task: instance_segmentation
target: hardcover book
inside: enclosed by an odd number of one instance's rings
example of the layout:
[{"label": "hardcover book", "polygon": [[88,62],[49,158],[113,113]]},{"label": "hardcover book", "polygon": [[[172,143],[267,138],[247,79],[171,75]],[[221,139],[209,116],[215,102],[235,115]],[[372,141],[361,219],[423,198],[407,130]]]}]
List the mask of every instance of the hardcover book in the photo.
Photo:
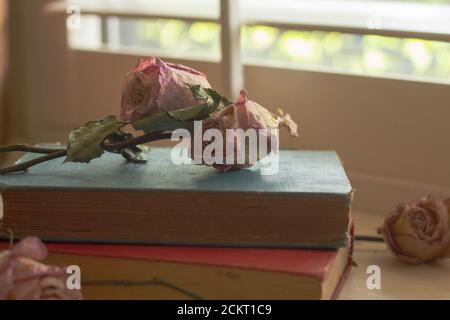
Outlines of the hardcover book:
[{"label": "hardcover book", "polygon": [[50,253],[47,263],[59,265],[75,265],[80,266],[83,295],[85,299],[271,299],[325,299],[336,298],[347,274],[351,268],[350,248],[341,248],[333,250],[265,249],[245,248],[167,247],[133,245],[108,245],[64,244],[54,243],[47,245]]},{"label": "hardcover book", "polygon": [[[60,158],[34,167],[25,173],[0,176],[0,192],[3,205],[3,225],[13,230],[16,236],[36,235],[45,240],[71,242],[191,245],[321,248],[335,248],[345,246],[348,238],[347,234],[352,193],[352,189],[340,160],[334,151],[307,151],[281,150],[279,156],[279,172],[273,175],[261,175],[257,166],[239,171],[220,173],[209,167],[190,164],[175,165],[171,160],[171,148],[151,148],[151,162],[145,165],[127,163],[118,155],[106,154],[87,165],[76,163],[63,163]],[[28,154],[25,159],[35,156]]]}]

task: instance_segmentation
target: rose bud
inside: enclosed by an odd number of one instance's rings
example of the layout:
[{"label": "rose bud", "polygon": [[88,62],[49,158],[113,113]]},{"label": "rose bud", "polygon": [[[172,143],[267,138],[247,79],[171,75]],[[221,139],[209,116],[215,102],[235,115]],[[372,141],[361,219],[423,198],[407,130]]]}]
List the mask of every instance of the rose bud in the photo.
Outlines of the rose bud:
[{"label": "rose bud", "polygon": [[439,260],[449,256],[450,252],[450,216],[448,204],[450,204],[450,199],[445,202],[437,199],[432,196],[427,196],[415,202],[399,204],[396,209],[388,215],[379,231],[384,237],[385,241],[393,253],[405,262],[413,264],[427,263]]},{"label": "rose bud", "polygon": [[124,121],[136,121],[146,117],[154,113],[171,111],[200,104],[193,96],[190,89],[186,84],[195,85],[200,85],[206,88],[211,88],[204,74],[193,69],[180,64],[167,63],[156,57],[148,57],[150,58],[140,59],[136,67],[125,75],[122,85],[122,97],[120,118]]},{"label": "rose bud", "polygon": [[[222,172],[239,169],[252,166],[257,162],[269,154],[273,150],[278,151],[278,128],[280,125],[289,127],[292,135],[298,136],[297,131],[297,126],[292,120],[288,114],[284,115],[281,111],[281,118],[275,116],[266,109],[257,103],[248,99],[247,92],[242,90],[236,103],[229,105],[218,111],[209,118],[203,121],[203,134],[209,129],[219,129],[223,138],[223,158],[222,163],[208,161],[203,158],[203,164],[208,164]],[[256,134],[257,144],[252,148],[249,144],[250,139],[240,140],[235,129],[241,129],[246,132],[249,129],[254,129]],[[225,149],[228,143],[233,143],[234,149],[231,153],[234,161],[226,161],[227,153],[231,152]],[[202,156],[204,151],[212,141],[206,141],[203,138],[202,152]],[[265,144],[267,148],[266,151],[260,149],[261,144]],[[233,133],[227,133],[227,129],[234,129]],[[239,157],[245,161],[238,161]],[[245,149],[245,154],[242,153]],[[261,131],[260,129],[267,129]]]},{"label": "rose bud", "polygon": [[34,237],[27,237],[12,247],[11,250],[7,250],[0,253],[0,300],[28,300],[47,299],[70,300],[81,299],[81,294],[79,290],[68,290],[66,282],[68,276],[62,267],[46,265],[38,261],[45,259],[47,255],[47,250],[40,240]]}]

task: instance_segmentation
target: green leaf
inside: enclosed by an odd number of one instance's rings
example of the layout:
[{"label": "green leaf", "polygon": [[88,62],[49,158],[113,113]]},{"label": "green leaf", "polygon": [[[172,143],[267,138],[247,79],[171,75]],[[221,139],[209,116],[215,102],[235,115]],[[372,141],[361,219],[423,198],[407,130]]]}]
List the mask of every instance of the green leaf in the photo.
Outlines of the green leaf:
[{"label": "green leaf", "polygon": [[225,97],[223,96],[221,96],[221,101],[224,106],[228,106],[229,105],[234,103],[232,102]]},{"label": "green leaf", "polygon": [[226,98],[221,96],[218,92],[211,88],[205,88],[199,85],[193,85],[187,84],[191,91],[195,99],[203,104],[214,105],[217,107],[222,101],[229,101]]},{"label": "green leaf", "polygon": [[93,121],[87,122],[85,125],[71,131],[69,135],[69,139],[67,155],[65,162],[80,162],[87,163],[96,158],[100,157],[105,152],[100,145],[108,136],[117,131],[125,124],[120,121],[114,116],[109,116],[103,120]]},{"label": "green leaf", "polygon": [[202,120],[208,118],[210,114],[216,110],[217,106],[218,105],[214,105],[202,104],[203,105],[194,106],[181,109],[174,111],[168,112],[169,115],[173,118],[180,121],[187,121]]},{"label": "green leaf", "polygon": [[181,121],[196,120],[202,120],[208,118],[210,114],[216,111],[220,104],[222,100],[222,96],[212,89],[208,88],[204,88],[199,85],[188,85],[194,97],[197,101],[202,104],[185,108],[169,112],[168,111],[169,115],[176,119]]},{"label": "green leaf", "polygon": [[[140,164],[148,162],[146,155],[149,151],[149,147],[142,145],[138,145],[136,146],[131,146],[124,149],[115,151],[116,153],[120,153],[127,161]],[[119,129],[118,131],[108,136],[106,140],[111,144],[124,142],[132,139],[134,136],[130,133],[126,133]]]},{"label": "green leaf", "polygon": [[168,130],[169,131],[174,130],[179,128],[183,128],[190,129],[194,123],[191,121],[180,121],[174,118],[167,112],[157,113],[149,116],[141,120],[131,123],[135,130],[141,130],[147,133],[159,131],[164,131]]},{"label": "green leaf", "polygon": [[207,118],[221,106],[221,104],[226,105],[230,103],[226,98],[222,96],[214,90],[209,88],[204,88],[199,85],[191,85],[187,84],[196,100],[202,104],[167,112],[153,114],[148,117],[138,121],[132,124],[136,130],[142,130],[147,133],[152,132],[169,130],[170,131],[180,128],[184,128],[189,130],[193,128],[193,121],[198,120],[203,120]]}]

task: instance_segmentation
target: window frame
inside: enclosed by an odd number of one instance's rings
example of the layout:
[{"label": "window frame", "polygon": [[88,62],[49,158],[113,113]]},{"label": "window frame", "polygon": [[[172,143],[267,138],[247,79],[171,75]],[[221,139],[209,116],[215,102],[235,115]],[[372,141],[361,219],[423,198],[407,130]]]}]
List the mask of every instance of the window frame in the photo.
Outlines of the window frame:
[{"label": "window frame", "polygon": [[[336,32],[361,35],[377,35],[390,37],[411,38],[450,42],[450,6],[392,1],[376,1],[384,8],[380,14],[390,13],[391,7],[396,9],[400,5],[412,6],[415,10],[432,7],[431,13],[446,11],[440,18],[448,16],[448,32],[423,32],[405,29],[405,23],[395,23],[388,21],[390,28],[382,28],[365,26],[360,22],[354,26],[336,23],[334,24],[307,23],[292,20],[288,22],[270,18],[263,12],[243,16],[241,11],[250,12],[262,7],[257,0],[236,1],[218,0],[219,8],[214,8],[213,1],[203,2],[199,0],[193,0],[193,6],[187,6],[185,1],[173,0],[157,15],[153,10],[145,11],[146,7],[158,0],[150,0],[145,2],[146,6],[136,9],[125,7],[111,7],[88,0],[59,0],[46,6],[46,13],[56,13],[67,12],[68,3],[83,6],[82,13],[97,16],[102,20],[100,29],[103,46],[99,51],[119,54],[121,53],[138,55],[146,51],[137,48],[127,49],[106,45],[109,41],[108,29],[108,21],[111,17],[142,18],[156,19],[161,18],[182,20],[189,23],[197,21],[218,23],[221,27],[221,63],[223,76],[227,84],[224,92],[230,96],[235,96],[244,82],[242,69],[244,64],[251,65],[271,66],[321,72],[327,72],[347,74],[344,70],[337,70],[332,68],[317,66],[287,66],[271,62],[267,63],[251,62],[241,57],[240,42],[240,28],[245,25],[250,26],[261,25],[283,29],[306,31],[315,31]],[[440,79],[416,75],[408,75],[387,73],[367,76],[422,82],[450,83],[450,80]],[[370,11],[373,5],[371,0],[348,2],[345,6],[363,3],[361,10]],[[365,13],[360,13],[357,19],[370,19],[372,15]],[[184,9],[173,13],[172,7],[176,3]],[[169,58],[176,58],[164,52],[156,52],[159,56]],[[302,6],[308,9],[314,1],[305,0]],[[426,21],[430,22],[430,12],[426,13]],[[418,23],[410,23],[409,27],[414,28]],[[202,58],[203,60],[214,61],[214,59]],[[338,0],[327,0],[332,4]]]}]

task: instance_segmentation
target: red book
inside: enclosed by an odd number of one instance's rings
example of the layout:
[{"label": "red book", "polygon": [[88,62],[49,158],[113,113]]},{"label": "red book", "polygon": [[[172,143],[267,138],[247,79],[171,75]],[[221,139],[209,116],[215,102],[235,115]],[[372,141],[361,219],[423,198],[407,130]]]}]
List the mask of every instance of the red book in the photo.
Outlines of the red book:
[{"label": "red book", "polygon": [[331,250],[267,249],[203,247],[180,247],[160,246],[47,243],[50,254],[47,262],[57,264],[81,266],[82,288],[85,299],[125,299],[129,298],[148,299],[183,299],[190,298],[213,299],[328,299],[336,297],[346,275],[350,269],[350,250],[346,248]]}]

